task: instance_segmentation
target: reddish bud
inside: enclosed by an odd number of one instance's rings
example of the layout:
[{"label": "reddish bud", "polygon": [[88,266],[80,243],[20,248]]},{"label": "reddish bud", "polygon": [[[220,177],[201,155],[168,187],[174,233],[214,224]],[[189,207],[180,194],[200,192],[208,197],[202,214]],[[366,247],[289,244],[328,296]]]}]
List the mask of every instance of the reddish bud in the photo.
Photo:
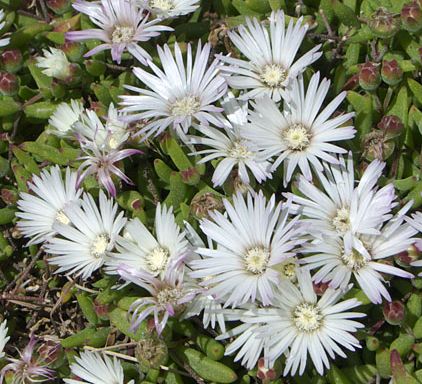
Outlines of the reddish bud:
[{"label": "reddish bud", "polygon": [[19,80],[14,74],[6,72],[0,72],[0,93],[3,95],[7,96],[11,96],[15,95],[18,91],[19,87]]},{"label": "reddish bud", "polygon": [[79,43],[71,42],[65,42],[61,47],[62,50],[66,55],[70,62],[78,62],[82,60],[84,52],[84,45]]},{"label": "reddish bud", "polygon": [[265,363],[264,358],[260,358],[257,365],[258,367],[257,373],[257,377],[261,380],[269,380],[271,381],[276,379],[277,377],[277,372],[272,368],[270,369],[265,367]]},{"label": "reddish bud", "polygon": [[387,84],[392,86],[396,85],[401,82],[401,81],[403,77],[403,72],[398,63],[397,60],[394,59],[390,61],[384,60],[382,63],[381,76],[383,81]]},{"label": "reddish bud", "polygon": [[18,72],[22,67],[23,63],[23,57],[21,51],[17,49],[11,49],[5,51],[1,53],[0,57],[0,61],[3,67],[7,72],[14,73]]},{"label": "reddish bud", "polygon": [[379,64],[377,64],[370,62],[366,62],[360,66],[359,77],[359,84],[363,89],[368,91],[372,91],[377,89],[381,82],[381,77],[379,68]]},{"label": "reddish bud", "polygon": [[190,209],[192,213],[196,218],[201,219],[209,217],[209,212],[216,210],[222,210],[224,206],[221,199],[215,194],[211,192],[208,192],[195,195],[191,202]]},{"label": "reddish bud", "polygon": [[316,294],[320,296],[323,295],[329,286],[329,283],[327,282],[325,283],[322,282],[318,283],[313,283],[313,287]]},{"label": "reddish bud", "polygon": [[19,196],[16,190],[9,189],[5,188],[4,188],[0,190],[1,199],[8,205],[14,205],[19,200]]},{"label": "reddish bud", "polygon": [[400,118],[394,115],[388,115],[382,117],[381,121],[377,124],[377,128],[386,132],[393,133],[397,133],[401,131],[404,127],[404,126]]},{"label": "reddish bud", "polygon": [[405,316],[405,308],[403,304],[399,301],[395,300],[397,301],[387,302],[386,302],[383,307],[383,311],[384,317],[387,322],[392,325],[400,325],[402,322]]},{"label": "reddish bud", "polygon": [[403,28],[413,33],[418,32],[422,27],[422,10],[420,4],[418,4],[416,0],[412,2],[407,4],[403,6],[402,10],[400,15]]},{"label": "reddish bud", "polygon": [[109,306],[106,304],[101,304],[96,301],[94,301],[94,309],[96,314],[100,317],[104,317],[108,315],[109,311]]},{"label": "reddish bud", "polygon": [[368,20],[368,25],[373,34],[377,37],[382,38],[389,38],[393,36],[399,29],[400,23],[399,19],[395,17],[395,15],[384,8],[380,8],[372,14],[369,21]]},{"label": "reddish bud", "polygon": [[416,242],[415,244],[411,245],[406,251],[401,252],[395,256],[395,260],[397,264],[398,264],[402,267],[408,267],[414,262],[418,260],[420,256],[421,251],[418,247]]},{"label": "reddish bud", "polygon": [[71,1],[69,0],[47,0],[46,3],[49,8],[55,13],[59,15],[61,15],[71,10]]},{"label": "reddish bud", "polygon": [[356,74],[354,75],[348,79],[343,87],[343,90],[352,90],[356,88],[358,86],[359,82],[359,76],[360,75]]}]

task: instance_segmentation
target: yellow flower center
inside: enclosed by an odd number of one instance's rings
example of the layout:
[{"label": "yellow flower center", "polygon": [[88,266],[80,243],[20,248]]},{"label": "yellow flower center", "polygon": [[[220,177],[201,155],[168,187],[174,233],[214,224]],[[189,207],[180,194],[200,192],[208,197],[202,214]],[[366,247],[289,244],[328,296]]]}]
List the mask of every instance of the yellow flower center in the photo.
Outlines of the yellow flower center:
[{"label": "yellow flower center", "polygon": [[233,142],[232,146],[229,150],[228,152],[228,156],[235,159],[245,159],[249,158],[252,154],[253,153],[249,151],[247,146],[246,146],[244,141],[237,141]]},{"label": "yellow flower center", "polygon": [[182,98],[177,100],[176,100],[171,108],[171,115],[178,117],[182,117],[191,116],[200,110],[200,101],[198,97],[190,96],[186,96]]},{"label": "yellow flower center", "polygon": [[349,230],[350,228],[350,217],[349,219],[350,212],[348,208],[344,207],[337,209],[336,216],[332,219],[332,223],[334,227],[339,233],[343,234]]},{"label": "yellow flower center", "polygon": [[311,333],[319,329],[322,324],[323,316],[319,308],[315,304],[309,303],[302,303],[295,307],[293,311],[293,322],[296,328],[300,331],[308,333]]},{"label": "yellow flower center", "polygon": [[106,251],[109,244],[109,239],[107,235],[106,234],[102,234],[97,236],[95,240],[92,242],[90,250],[91,255],[97,258],[103,257],[105,252]]},{"label": "yellow flower center", "polygon": [[265,248],[261,246],[257,246],[251,248],[247,250],[244,257],[245,265],[246,269],[254,274],[260,274],[264,273],[267,267],[270,256],[270,252]]},{"label": "yellow flower center", "polygon": [[262,82],[268,86],[272,88],[276,88],[280,87],[282,83],[286,80],[288,75],[288,71],[284,69],[281,65],[277,64],[267,64],[262,68],[259,76]]},{"label": "yellow flower center", "polygon": [[360,253],[357,250],[353,249],[352,250],[349,254],[342,253],[344,254],[341,255],[341,259],[345,266],[346,266],[354,271],[356,271],[366,266],[368,262],[368,260]]},{"label": "yellow flower center", "polygon": [[55,220],[60,223],[67,225],[71,222],[70,221],[69,219],[66,215],[63,210],[59,210],[56,215]]},{"label": "yellow flower center", "polygon": [[282,137],[288,149],[295,151],[301,151],[309,147],[310,143],[311,136],[308,129],[304,125],[300,123],[296,123],[287,128],[282,131]]},{"label": "yellow flower center", "polygon": [[133,27],[129,26],[116,26],[111,36],[112,43],[127,43],[131,42],[135,33],[135,29]]},{"label": "yellow flower center", "polygon": [[150,268],[150,271],[157,275],[165,269],[167,265],[169,256],[169,252],[168,249],[159,246],[155,248],[146,256],[146,260],[149,270]]},{"label": "yellow flower center", "polygon": [[151,8],[155,8],[164,11],[168,11],[174,9],[175,6],[173,0],[151,0],[150,2],[150,6]]}]

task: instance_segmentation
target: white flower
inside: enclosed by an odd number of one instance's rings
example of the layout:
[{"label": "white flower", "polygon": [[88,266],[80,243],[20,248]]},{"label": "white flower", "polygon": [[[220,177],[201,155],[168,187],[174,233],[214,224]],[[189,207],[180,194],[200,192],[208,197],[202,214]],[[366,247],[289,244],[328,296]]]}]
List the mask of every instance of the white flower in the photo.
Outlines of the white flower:
[{"label": "white flower", "polygon": [[77,186],[77,176],[76,172],[71,172],[69,168],[66,169],[65,181],[63,181],[59,165],[46,170],[42,171],[40,176],[33,175],[32,182],[27,186],[35,195],[22,192],[21,197],[17,204],[20,211],[15,215],[20,219],[17,224],[19,229],[25,237],[29,237],[32,239],[27,244],[37,244],[47,240],[55,234],[54,223],[69,223],[69,219],[64,212],[65,208],[72,204],[76,204],[82,192]]},{"label": "white flower", "polygon": [[61,137],[69,135],[72,132],[74,124],[79,121],[84,110],[83,104],[79,100],[75,100],[71,99],[70,104],[64,102],[59,104],[52,116],[50,117],[49,122],[50,126],[54,129],[48,131],[54,134]]},{"label": "white flower", "polygon": [[303,17],[295,23],[291,19],[286,30],[285,25],[285,17],[283,11],[271,13],[269,33],[266,27],[257,20],[246,18],[247,27],[240,25],[238,33],[229,31],[229,38],[246,58],[245,60],[220,55],[220,59],[230,65],[223,68],[232,76],[226,78],[231,88],[246,90],[251,89],[241,97],[245,98],[257,98],[265,95],[272,97],[275,101],[279,101],[285,88],[289,82],[320,57],[322,53],[318,52],[320,45],[313,48],[296,61],[294,61],[308,28],[308,24],[302,25]]},{"label": "white flower", "polygon": [[107,119],[104,125],[94,110],[86,110],[79,120],[73,126],[74,131],[78,137],[80,141],[84,143],[89,142],[95,143],[96,147],[101,151],[110,152],[119,148],[126,142],[129,136],[128,125],[122,118],[122,114],[118,112],[113,103],[111,103],[109,107]]},{"label": "white flower", "polygon": [[203,259],[193,260],[190,264],[194,270],[190,276],[194,278],[203,278],[201,285],[208,287],[209,294],[214,295],[218,299],[224,300],[226,307],[239,305],[249,302],[261,301],[265,306],[271,303],[274,295],[274,290],[280,282],[281,278],[278,268],[285,260],[295,255],[295,246],[304,241],[298,236],[301,231],[297,217],[288,222],[289,208],[289,203],[284,208],[280,203],[276,205],[274,194],[268,202],[261,192],[253,196],[249,193],[246,200],[239,194],[233,197],[233,205],[224,199],[227,217],[217,211],[211,212],[210,216],[213,220],[203,220],[200,226],[204,234],[210,237],[217,245],[217,249],[199,248],[195,251],[203,256]]},{"label": "white flower", "polygon": [[163,31],[172,31],[173,29],[169,27],[160,25],[156,25],[161,20],[157,19],[148,22],[148,14],[145,14],[143,9],[139,8],[136,4],[134,0],[101,0],[101,2],[90,2],[82,0],[78,0],[72,5],[76,10],[89,16],[91,21],[100,28],[66,32],[66,40],[77,42],[95,39],[105,42],[97,46],[87,53],[85,56],[91,56],[103,50],[111,49],[112,59],[120,64],[122,57],[122,53],[126,50],[133,56],[143,64],[146,65],[151,58],[147,51],[137,44],[148,41],[153,37],[157,36]]},{"label": "white flower", "polygon": [[4,357],[5,355],[5,353],[3,351],[6,344],[10,338],[7,334],[8,333],[7,322],[5,319],[0,325],[0,359]]},{"label": "white flower", "polygon": [[[1,21],[5,18],[5,13],[3,9],[1,9],[0,12],[0,30],[2,30],[6,23],[5,21]],[[3,38],[1,39],[0,40],[0,47],[2,47],[7,46],[10,42],[10,38]]]},{"label": "white flower", "polygon": [[62,50],[51,47],[49,47],[50,51],[43,49],[44,57],[36,57],[37,66],[45,69],[41,72],[50,77],[56,78],[60,80],[65,80],[71,75],[71,71],[70,64],[65,54]]},{"label": "white flower", "polygon": [[192,49],[189,43],[187,47],[187,61],[185,65],[179,45],[174,43],[175,58],[167,44],[163,48],[157,47],[163,70],[159,69],[155,64],[149,63],[154,75],[140,68],[134,68],[133,72],[139,80],[143,82],[149,89],[145,89],[126,85],[127,89],[140,93],[140,95],[134,96],[126,95],[121,97],[125,112],[136,112],[127,118],[134,121],[147,119],[151,121],[138,133],[147,135],[157,135],[164,131],[168,126],[172,126],[182,136],[187,132],[194,119],[203,124],[211,123],[219,125],[219,120],[211,113],[222,111],[213,104],[225,94],[227,89],[226,81],[219,73],[221,65],[218,60],[214,60],[208,67],[211,45],[207,44],[202,48],[199,41],[194,63],[192,63]]},{"label": "white flower", "polygon": [[284,376],[290,373],[294,376],[299,369],[299,376],[304,372],[309,354],[318,374],[323,375],[324,367],[329,368],[330,364],[328,357],[334,359],[336,354],[342,357],[347,357],[341,348],[353,351],[360,347],[359,342],[351,333],[356,332],[359,328],[363,328],[363,324],[349,319],[364,317],[363,313],[350,312],[349,310],[361,304],[355,298],[339,302],[340,298],[344,295],[344,291],[328,288],[319,300],[313,289],[311,277],[307,269],[301,268],[298,272],[298,287],[285,279],[276,298],[275,308],[257,309],[255,317],[248,320],[255,322],[267,322],[266,326],[261,329],[262,335],[268,337],[269,342],[266,346],[269,351],[264,355],[270,367],[281,354],[287,354]]},{"label": "white flower", "polygon": [[[258,150],[255,144],[241,135],[241,125],[246,122],[247,108],[245,112],[241,105],[236,106],[235,101],[228,97],[223,105],[228,119],[221,119],[223,129],[217,129],[210,126],[200,125],[193,125],[203,136],[189,136],[190,143],[210,147],[191,153],[194,155],[207,155],[198,161],[199,164],[211,161],[217,159],[221,159],[214,172],[212,179],[214,186],[221,186],[235,167],[242,183],[249,184],[250,180],[248,169],[251,171],[255,179],[260,183],[267,178],[271,178],[271,174],[268,171],[270,164]],[[244,112],[244,121],[240,124],[233,122],[243,119],[242,112]],[[230,119],[234,120],[232,123]]]},{"label": "white flower", "polygon": [[234,361],[240,361],[242,365],[252,370],[256,365],[258,360],[264,351],[266,346],[270,341],[271,336],[263,336],[261,332],[265,323],[263,322],[259,322],[259,316],[256,315],[256,307],[249,307],[251,308],[239,309],[233,309],[224,311],[227,320],[232,321],[241,321],[241,324],[233,328],[217,337],[216,340],[222,340],[230,338],[232,340],[225,350],[225,355],[232,355],[237,351]]},{"label": "white flower", "polygon": [[143,8],[147,9],[153,13],[156,17],[161,18],[173,18],[179,16],[188,14],[194,12],[199,6],[199,0],[138,0]]},{"label": "white flower", "polygon": [[311,269],[319,268],[313,277],[316,283],[323,282],[329,282],[330,286],[334,288],[347,286],[353,274],[365,294],[373,303],[380,304],[383,298],[391,302],[391,297],[383,284],[384,280],[381,273],[399,276],[405,278],[413,278],[412,274],[394,266],[387,264],[384,260],[406,250],[416,240],[412,237],[417,232],[410,225],[404,222],[406,213],[412,203],[411,201],[403,208],[379,230],[379,234],[369,235],[361,235],[351,240],[347,239],[343,242],[341,238],[326,238],[304,246],[303,253],[314,254],[301,260],[308,263]]},{"label": "white flower", "polygon": [[187,251],[188,242],[185,238],[184,234],[176,223],[172,207],[168,208],[158,204],[155,215],[155,236],[141,223],[139,219],[132,219],[126,226],[124,232],[124,236],[118,239],[116,248],[118,252],[110,254],[110,259],[107,263],[108,267],[108,272],[115,273],[118,266],[124,264],[136,270],[147,272],[156,277],[164,278],[169,270],[173,270],[179,268]]},{"label": "white flower", "polygon": [[379,233],[378,229],[381,224],[392,217],[391,210],[396,205],[394,187],[392,183],[378,190],[377,183],[386,164],[376,160],[372,161],[364,172],[357,186],[355,186],[353,159],[350,152],[346,162],[341,156],[338,165],[330,165],[325,163],[325,172],[318,173],[318,178],[323,189],[319,189],[303,177],[299,177],[298,188],[302,196],[295,195],[290,193],[286,194],[299,206],[299,212],[304,216],[303,220],[309,223],[309,227],[316,236],[320,233],[327,236],[344,236],[349,237],[361,234],[374,234]]},{"label": "white flower", "polygon": [[114,248],[115,242],[126,222],[122,212],[117,215],[117,206],[112,199],[107,199],[103,191],[100,191],[99,200],[99,210],[91,195],[84,194],[81,202],[81,206],[73,205],[65,208],[64,211],[69,220],[72,225],[56,224],[54,227],[59,235],[50,240],[46,247],[46,252],[56,256],[49,258],[50,263],[59,267],[56,272],[67,272],[67,274],[75,273],[85,279],[91,276],[93,272],[102,266],[106,260],[108,252]]},{"label": "white flower", "polygon": [[[75,358],[76,362],[70,365],[72,374],[80,378],[82,380],[64,379],[65,384],[124,384],[124,375],[122,366],[119,360],[115,357],[111,358],[96,352],[90,352],[86,351],[81,353],[80,356]],[[134,380],[132,380],[126,384],[133,384]]]},{"label": "white flower", "polygon": [[331,143],[354,138],[355,130],[352,126],[341,127],[352,117],[353,113],[343,114],[334,118],[330,118],[345,97],[347,92],[342,92],[320,112],[321,108],[330,86],[329,80],[325,79],[319,84],[320,77],[319,72],[312,76],[306,94],[304,88],[304,82],[301,76],[297,79],[293,80],[291,89],[289,107],[280,113],[277,104],[267,97],[258,99],[254,105],[255,109],[249,116],[250,124],[245,125],[242,134],[258,146],[268,158],[277,157],[271,169],[274,170],[284,161],[284,186],[290,181],[293,173],[297,166],[308,180],[312,179],[310,163],[318,172],[323,170],[321,159],[335,164],[339,162],[333,154],[346,152],[345,150]]}]

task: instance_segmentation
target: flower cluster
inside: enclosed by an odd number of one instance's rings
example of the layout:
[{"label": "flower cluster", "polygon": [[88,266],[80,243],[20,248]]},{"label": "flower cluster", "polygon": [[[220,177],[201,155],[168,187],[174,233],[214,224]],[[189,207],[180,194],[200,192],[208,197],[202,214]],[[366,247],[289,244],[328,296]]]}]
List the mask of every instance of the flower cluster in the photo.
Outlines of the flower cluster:
[{"label": "flower cluster", "polygon": [[[161,338],[171,321],[201,316],[203,326],[218,333],[217,340],[229,339],[225,352],[250,370],[261,360],[266,370],[282,362],[284,375],[303,375],[309,365],[321,376],[335,358],[361,347],[355,332],[365,327],[360,301],[351,294],[352,287],[374,304],[392,301],[387,275],[413,279],[412,267],[422,267],[421,260],[406,266],[395,265],[395,256],[422,242],[415,237],[422,231],[422,213],[409,216],[413,201],[402,204],[392,183],[381,183],[385,162],[374,160],[357,173],[348,141],[355,137],[354,113],[342,109],[346,91],[332,97],[330,81],[308,68],[322,56],[320,44],[306,50],[303,43],[309,26],[302,18],[288,20],[282,10],[274,11],[265,22],[250,18],[226,36],[232,47],[231,54],[216,53],[213,44],[174,42],[150,48],[163,32],[173,31],[171,20],[194,12],[200,5],[198,0],[76,0],[72,5],[94,28],[66,32],[67,42],[97,41],[84,56],[111,55],[113,71],[134,63],[131,73],[120,78],[119,105],[99,106],[77,96],[68,103],[60,103],[51,116],[45,133],[78,151],[76,170],[51,166],[34,175],[17,202],[17,227],[29,246],[40,245],[53,272],[88,284],[103,274],[114,281],[116,291],[130,287],[137,296],[126,309],[131,324],[125,335],[135,333],[146,324]],[[162,154],[171,142],[178,148],[165,154],[178,166],[179,173],[156,161],[156,170],[169,185],[175,185],[164,202],[153,193],[147,199],[153,208],[144,211],[127,203],[122,195],[133,191],[123,190],[137,179],[125,171],[124,159],[139,160],[141,153]],[[70,367],[72,376],[64,383],[126,383],[120,361],[97,352],[84,351]],[[41,381],[53,378],[53,371],[38,359],[33,336],[19,359],[10,359],[0,374],[12,371],[24,381]],[[46,76],[66,83],[75,67],[63,51],[52,47],[36,60],[36,66]],[[187,202],[194,194],[184,193],[185,185],[200,185],[200,192],[212,195],[221,204],[199,218],[189,214]],[[4,357],[7,330],[5,322],[0,327],[0,359]],[[95,176],[94,187],[89,187],[90,175]],[[0,47],[9,43],[2,38]],[[208,179],[206,168],[213,170]]]}]

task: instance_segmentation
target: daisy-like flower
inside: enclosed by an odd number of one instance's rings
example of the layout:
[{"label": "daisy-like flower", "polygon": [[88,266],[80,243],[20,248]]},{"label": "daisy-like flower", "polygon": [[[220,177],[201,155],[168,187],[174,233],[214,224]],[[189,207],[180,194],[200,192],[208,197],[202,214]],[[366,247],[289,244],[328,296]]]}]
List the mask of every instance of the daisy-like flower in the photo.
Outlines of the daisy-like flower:
[{"label": "daisy-like flower", "polygon": [[[207,155],[197,162],[202,163],[217,159],[221,159],[214,172],[212,179],[214,186],[221,186],[236,166],[238,174],[241,181],[245,184],[249,184],[250,180],[248,169],[251,171],[255,179],[260,183],[267,178],[271,178],[271,174],[267,171],[271,165],[260,153],[255,144],[241,135],[241,126],[247,122],[247,104],[245,109],[239,103],[236,107],[235,100],[228,96],[223,104],[228,119],[221,119],[223,128],[217,129],[208,125],[195,125],[195,128],[204,136],[189,136],[190,144],[202,145],[209,148],[200,150],[192,153],[192,155]],[[237,123],[240,119],[241,123]]]},{"label": "daisy-like flower", "polygon": [[53,114],[49,120],[49,125],[53,128],[49,132],[56,135],[61,137],[68,136],[72,131],[76,122],[80,121],[82,115],[84,111],[83,104],[79,100],[75,100],[71,99],[70,104],[66,103],[60,103]]},{"label": "daisy-like flower", "polygon": [[295,23],[291,19],[286,30],[285,23],[285,17],[283,11],[278,11],[271,14],[269,32],[266,27],[257,20],[246,18],[246,26],[240,25],[237,32],[229,31],[229,38],[244,56],[247,60],[238,59],[221,55],[220,59],[230,65],[223,67],[223,70],[231,75],[227,80],[230,86],[235,89],[248,90],[242,97],[247,98],[257,98],[266,95],[277,101],[281,99],[283,91],[290,81],[296,77],[321,56],[322,52],[318,52],[320,45],[313,48],[295,62],[295,58],[308,28],[308,24],[302,25],[303,17]]},{"label": "daisy-like flower", "polygon": [[[6,23],[4,20],[5,16],[5,13],[3,9],[1,9],[0,12],[0,30],[2,30]],[[0,40],[0,47],[2,47],[7,46],[10,42],[10,38],[3,38],[1,39]]]},{"label": "daisy-like flower", "polygon": [[293,376],[298,371],[299,375],[303,375],[309,355],[318,373],[322,375],[324,370],[324,366],[328,369],[330,365],[329,358],[334,359],[336,354],[342,357],[347,357],[342,349],[353,350],[360,347],[359,342],[352,334],[360,328],[364,328],[362,324],[351,319],[364,317],[366,314],[348,311],[361,303],[354,298],[339,302],[340,298],[344,295],[344,290],[336,290],[328,288],[319,300],[313,289],[310,273],[306,268],[301,268],[298,272],[298,287],[287,280],[284,281],[276,298],[275,308],[256,309],[256,317],[252,317],[247,321],[260,323],[264,322],[268,323],[260,330],[263,336],[267,336],[269,341],[266,346],[269,350],[264,356],[270,367],[281,354],[287,354],[284,376],[290,372]]},{"label": "daisy-like flower", "polygon": [[350,242],[346,238],[344,243],[340,238],[328,238],[316,241],[304,246],[302,252],[313,255],[302,259],[311,269],[320,269],[314,274],[313,278],[316,283],[327,282],[334,288],[347,286],[353,275],[365,294],[373,303],[380,304],[383,298],[391,302],[391,297],[384,285],[384,280],[381,273],[393,275],[405,278],[413,278],[412,274],[387,263],[386,259],[406,250],[414,243],[416,231],[408,223],[404,223],[406,213],[411,206],[411,201],[405,206],[379,230],[379,234],[371,235],[360,235]]},{"label": "daisy-like flower", "polygon": [[42,73],[50,77],[56,78],[60,80],[64,80],[68,79],[71,74],[71,65],[67,58],[65,54],[62,50],[51,47],[49,47],[50,51],[43,49],[43,57],[37,57],[36,59],[38,67],[43,68]]},{"label": "daisy-like flower", "polygon": [[52,369],[48,368],[48,364],[43,359],[35,349],[37,341],[33,334],[31,334],[29,342],[22,352],[19,351],[20,359],[8,358],[9,364],[3,367],[0,373],[0,383],[2,383],[5,375],[8,371],[13,371],[13,383],[42,382],[54,379],[55,374]]},{"label": "daisy-like flower", "polygon": [[122,115],[118,112],[113,103],[111,103],[109,107],[107,119],[105,125],[94,110],[87,110],[73,126],[75,132],[81,142],[91,142],[95,144],[99,150],[106,152],[113,151],[121,147],[127,140],[129,136],[128,124],[122,120]]},{"label": "daisy-like flower", "polygon": [[110,254],[111,257],[107,264],[109,272],[114,273],[120,264],[124,264],[129,267],[149,273],[155,277],[164,278],[169,270],[173,270],[179,267],[187,251],[188,244],[184,234],[176,223],[172,207],[168,208],[158,204],[155,215],[155,236],[141,223],[139,219],[133,219],[125,226],[124,236],[118,239],[116,248],[118,252]]},{"label": "daisy-like flower", "polygon": [[199,0],[138,0],[141,6],[142,7],[149,10],[152,13],[158,18],[173,18],[191,13],[195,11],[199,6]]},{"label": "daisy-like flower", "polygon": [[145,319],[153,315],[155,327],[158,334],[161,334],[167,323],[168,318],[179,315],[184,311],[186,304],[190,302],[197,294],[197,290],[183,282],[183,271],[177,270],[170,271],[163,280],[154,277],[149,273],[131,268],[122,264],[117,270],[119,274],[125,281],[133,283],[147,290],[152,295],[149,297],[143,297],[136,300],[131,306],[129,310],[132,314],[131,329],[136,330]]},{"label": "daisy-like flower", "polygon": [[7,326],[7,322],[5,319],[0,325],[0,359],[4,357],[5,355],[5,353],[3,351],[6,344],[10,338],[10,337],[7,336],[8,330]]},{"label": "daisy-like flower", "polygon": [[305,178],[311,181],[312,177],[310,163],[319,173],[323,170],[321,160],[336,164],[339,160],[332,154],[347,153],[344,149],[331,143],[353,138],[356,130],[351,126],[341,126],[353,117],[355,113],[348,113],[340,115],[334,118],[330,118],[346,96],[346,92],[342,92],[320,112],[321,107],[330,87],[330,81],[324,78],[319,85],[320,76],[319,72],[312,76],[305,94],[303,78],[301,76],[297,79],[293,80],[291,89],[289,107],[281,112],[273,101],[267,97],[258,99],[254,105],[255,109],[249,116],[250,124],[244,125],[243,135],[258,146],[268,158],[277,157],[271,169],[274,170],[284,161],[284,181],[285,187],[291,179],[293,173],[298,165]]},{"label": "daisy-like flower", "polygon": [[89,175],[94,174],[100,184],[104,186],[104,187],[111,196],[116,197],[117,191],[111,176],[114,175],[128,184],[133,184],[131,180],[126,176],[122,170],[114,164],[130,156],[142,153],[140,150],[134,149],[110,149],[106,151],[99,149],[95,143],[89,142],[85,143],[81,141],[81,147],[85,155],[79,158],[83,161],[78,170],[79,175],[78,180],[78,186],[82,182],[85,177]]},{"label": "daisy-like flower", "polygon": [[265,305],[271,304],[274,294],[274,290],[280,282],[281,278],[278,268],[285,260],[296,255],[295,247],[305,241],[299,236],[302,231],[299,224],[298,217],[288,221],[290,206],[289,202],[284,208],[280,203],[276,205],[274,194],[268,202],[261,192],[254,196],[248,194],[246,201],[240,193],[233,197],[233,206],[228,200],[224,200],[227,216],[217,211],[211,212],[210,216],[214,221],[206,219],[202,221],[200,226],[204,234],[210,237],[217,245],[216,249],[199,248],[195,251],[204,259],[193,260],[190,264],[194,270],[189,276],[205,280],[200,284],[209,288],[207,292],[219,299],[224,300],[226,306],[235,306],[250,302],[260,301]]},{"label": "daisy-like flower", "polygon": [[205,125],[212,123],[219,126],[219,120],[212,114],[223,110],[212,105],[226,93],[227,87],[225,79],[219,74],[221,65],[216,58],[208,67],[211,45],[207,44],[202,48],[199,41],[194,63],[192,60],[192,49],[189,43],[187,47],[187,61],[185,65],[179,45],[174,43],[175,58],[167,44],[163,48],[157,47],[163,70],[159,69],[154,63],[149,64],[155,76],[140,68],[134,68],[133,72],[140,81],[150,89],[144,89],[127,85],[126,88],[140,94],[135,96],[129,95],[122,96],[123,111],[133,113],[127,119],[134,121],[146,119],[150,121],[138,133],[146,136],[157,135],[164,131],[168,126],[172,126],[182,137],[195,120]]},{"label": "daisy-like flower", "polygon": [[[80,378],[82,380],[68,379],[64,379],[65,384],[124,384],[124,374],[122,366],[119,360],[115,357],[112,359],[106,355],[102,355],[98,353],[85,351],[80,354],[80,357],[75,358],[76,362],[71,365],[70,367],[72,374]],[[131,380],[126,384],[133,384],[135,380]]]},{"label": "daisy-like flower", "polygon": [[69,224],[69,219],[64,211],[67,206],[77,203],[82,191],[77,188],[77,176],[76,172],[71,172],[69,168],[66,169],[65,180],[64,182],[58,165],[47,170],[42,171],[39,177],[34,175],[31,183],[28,184],[29,189],[35,194],[30,194],[24,192],[20,194],[21,199],[16,203],[20,211],[15,215],[20,219],[17,224],[18,228],[25,237],[31,238],[27,245],[40,243],[49,239],[56,233],[54,226],[57,223]]},{"label": "daisy-like flower", "polygon": [[356,187],[355,184],[353,161],[351,152],[346,161],[343,157],[339,157],[339,165],[324,164],[326,170],[317,175],[323,190],[319,189],[303,177],[299,177],[298,189],[304,197],[288,193],[289,198],[299,206],[299,211],[303,216],[302,220],[307,222],[314,235],[322,234],[333,237],[342,236],[350,237],[361,234],[377,234],[381,224],[392,217],[391,211],[396,204],[393,184],[389,184],[378,190],[377,183],[386,164],[375,160],[367,167]]},{"label": "daisy-like flower", "polygon": [[57,232],[56,237],[52,238],[46,246],[46,252],[54,256],[49,259],[50,263],[59,267],[56,272],[65,272],[69,274],[75,273],[76,275],[86,279],[90,277],[92,273],[103,265],[107,257],[107,253],[113,250],[117,238],[126,223],[126,219],[123,216],[123,212],[117,214],[117,206],[112,199],[107,199],[104,192],[100,191],[98,208],[92,196],[88,194],[84,194],[81,202],[81,206],[73,205],[65,208],[64,212],[72,225],[56,224],[54,228]]},{"label": "daisy-like flower", "polygon": [[148,15],[136,4],[135,0],[102,0],[99,2],[90,2],[83,0],[78,0],[72,5],[76,10],[89,16],[91,21],[100,29],[89,29],[81,31],[72,31],[66,33],[66,39],[70,41],[77,42],[95,39],[105,42],[99,45],[87,53],[84,57],[88,57],[104,50],[110,49],[113,60],[120,64],[123,52],[126,50],[145,66],[151,58],[147,51],[141,47],[138,43],[147,41],[165,31],[172,31],[173,29],[166,26],[158,25],[159,19],[148,21]]}]

